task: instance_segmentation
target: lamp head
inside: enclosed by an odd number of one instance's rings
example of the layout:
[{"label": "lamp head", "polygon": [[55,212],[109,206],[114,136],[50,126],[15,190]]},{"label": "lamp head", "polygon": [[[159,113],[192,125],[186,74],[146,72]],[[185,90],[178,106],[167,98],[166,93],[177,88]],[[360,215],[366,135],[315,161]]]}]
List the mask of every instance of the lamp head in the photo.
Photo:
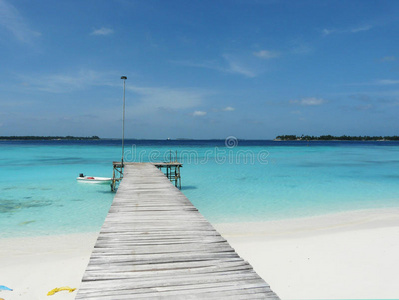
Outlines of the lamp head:
[{"label": "lamp head", "polygon": [[121,76],[121,79],[126,80],[128,78],[125,76]]}]

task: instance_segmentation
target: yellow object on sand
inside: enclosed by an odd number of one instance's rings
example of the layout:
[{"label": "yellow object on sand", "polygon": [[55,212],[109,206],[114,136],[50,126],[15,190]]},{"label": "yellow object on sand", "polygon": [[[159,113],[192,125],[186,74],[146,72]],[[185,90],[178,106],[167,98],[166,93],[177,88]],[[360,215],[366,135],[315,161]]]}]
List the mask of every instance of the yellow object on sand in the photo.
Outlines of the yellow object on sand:
[{"label": "yellow object on sand", "polygon": [[69,291],[70,293],[76,290],[76,288],[71,288],[67,286],[63,287],[57,288],[55,288],[52,290],[48,292],[47,296],[53,295],[58,292],[61,291]]}]

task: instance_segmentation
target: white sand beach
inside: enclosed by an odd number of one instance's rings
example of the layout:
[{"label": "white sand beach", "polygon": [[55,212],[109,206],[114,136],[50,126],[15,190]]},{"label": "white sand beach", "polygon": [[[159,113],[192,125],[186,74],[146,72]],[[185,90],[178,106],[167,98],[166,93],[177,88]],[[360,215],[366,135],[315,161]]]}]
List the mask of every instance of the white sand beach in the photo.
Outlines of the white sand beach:
[{"label": "white sand beach", "polygon": [[91,252],[97,238],[97,233],[84,233],[80,234],[74,234],[54,236],[29,237],[25,238],[8,238],[0,239],[0,264],[1,268],[0,277],[0,284],[12,289],[14,291],[0,291],[0,297],[6,300],[21,299],[31,300],[42,299],[75,299],[76,292],[61,291],[51,296],[47,296],[47,293],[55,288],[66,286],[73,288],[78,288],[82,277],[89,260]]},{"label": "white sand beach", "polygon": [[[349,212],[311,218],[268,222],[246,223],[216,224],[216,228],[230,243],[242,257],[248,261],[282,299],[374,299],[381,298],[388,299],[399,298],[399,209],[383,209]],[[75,299],[76,292],[61,291],[51,296],[47,296],[48,292],[54,288],[66,286],[78,288],[97,236],[96,232],[58,236],[0,239],[0,284],[13,289],[13,291],[0,291],[0,297],[6,300],[19,299]]]},{"label": "white sand beach", "polygon": [[300,219],[269,222],[251,223],[219,224],[214,227],[226,238],[237,252],[252,265],[259,275],[269,283],[272,289],[283,299],[399,299],[399,209],[380,209],[348,212],[317,217]]}]

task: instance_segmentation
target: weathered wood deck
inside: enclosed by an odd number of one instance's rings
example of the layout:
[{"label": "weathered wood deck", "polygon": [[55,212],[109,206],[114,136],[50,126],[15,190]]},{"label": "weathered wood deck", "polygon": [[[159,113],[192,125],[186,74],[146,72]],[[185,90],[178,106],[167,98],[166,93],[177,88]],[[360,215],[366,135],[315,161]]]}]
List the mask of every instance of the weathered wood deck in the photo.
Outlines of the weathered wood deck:
[{"label": "weathered wood deck", "polygon": [[250,265],[238,256],[228,243],[206,220],[183,194],[171,184],[164,174],[151,164],[134,164],[125,166],[124,175],[91,256],[90,261],[82,280],[76,299],[107,299],[111,300],[130,299],[279,299],[271,290],[267,283],[255,273]]}]

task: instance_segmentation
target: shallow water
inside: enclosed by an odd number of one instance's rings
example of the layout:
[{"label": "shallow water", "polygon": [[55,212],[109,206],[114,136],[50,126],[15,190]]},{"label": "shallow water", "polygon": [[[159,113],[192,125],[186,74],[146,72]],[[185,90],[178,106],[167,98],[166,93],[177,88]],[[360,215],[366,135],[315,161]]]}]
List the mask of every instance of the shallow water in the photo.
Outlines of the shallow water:
[{"label": "shallow water", "polygon": [[[233,139],[228,142],[226,147],[225,141],[142,141],[132,140],[125,142],[125,161],[162,161],[176,158],[174,150],[178,150],[178,159],[183,162],[182,177],[182,190],[206,218],[213,222],[257,221],[309,216],[357,209],[399,207],[399,142],[310,142],[237,141]],[[0,142],[0,236],[4,237],[96,231],[101,227],[114,195],[108,185],[95,185],[76,183],[78,173],[108,177],[112,176],[112,161],[121,159],[120,141],[113,140],[95,141],[42,141]]]}]

